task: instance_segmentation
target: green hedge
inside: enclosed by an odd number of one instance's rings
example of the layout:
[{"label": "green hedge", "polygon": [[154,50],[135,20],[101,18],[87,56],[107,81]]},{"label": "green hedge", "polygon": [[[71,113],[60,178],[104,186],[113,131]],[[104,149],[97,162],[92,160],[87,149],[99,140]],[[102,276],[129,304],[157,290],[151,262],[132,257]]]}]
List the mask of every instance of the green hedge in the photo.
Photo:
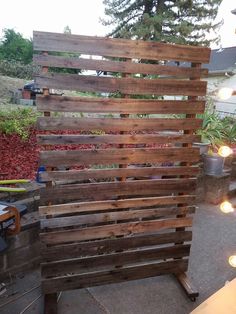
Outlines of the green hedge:
[{"label": "green hedge", "polygon": [[6,109],[7,110],[1,109],[0,112],[0,133],[9,134],[18,134],[23,140],[27,140],[29,136],[29,132],[31,127],[35,126],[35,125],[37,118],[40,114],[40,113],[36,111],[32,108],[17,108],[12,110]]},{"label": "green hedge", "polygon": [[35,72],[36,74],[39,70],[39,68],[31,63],[26,65],[20,62],[16,61],[0,60],[0,74],[3,75],[16,78],[27,79],[32,79]]}]

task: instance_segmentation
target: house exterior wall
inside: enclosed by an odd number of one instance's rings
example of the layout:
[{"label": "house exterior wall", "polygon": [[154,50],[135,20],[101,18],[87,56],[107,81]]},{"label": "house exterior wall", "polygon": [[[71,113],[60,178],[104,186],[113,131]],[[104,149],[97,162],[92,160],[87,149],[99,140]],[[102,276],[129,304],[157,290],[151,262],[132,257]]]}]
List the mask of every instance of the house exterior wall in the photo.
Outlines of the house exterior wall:
[{"label": "house exterior wall", "polygon": [[236,74],[232,76],[219,76],[211,77],[207,78],[208,86],[208,94],[213,96],[214,104],[216,111],[218,111],[221,116],[231,115],[236,116],[236,96],[233,96],[226,100],[222,100],[218,99],[214,95],[217,89],[224,87],[228,87],[233,89],[236,90]]}]

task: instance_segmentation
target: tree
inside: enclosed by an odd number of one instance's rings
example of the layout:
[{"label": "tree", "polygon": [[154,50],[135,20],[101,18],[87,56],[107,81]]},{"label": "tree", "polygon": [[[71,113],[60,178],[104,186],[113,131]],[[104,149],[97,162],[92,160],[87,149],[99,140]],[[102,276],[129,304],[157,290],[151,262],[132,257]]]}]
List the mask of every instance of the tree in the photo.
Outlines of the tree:
[{"label": "tree", "polygon": [[71,34],[71,30],[69,26],[67,24],[64,28],[63,33],[66,34]]},{"label": "tree", "polygon": [[32,62],[33,50],[33,48],[32,41],[24,38],[23,37],[20,33],[16,32],[12,29],[5,29],[3,38],[0,44],[0,59],[11,60],[13,60],[21,62],[25,64]]},{"label": "tree", "polygon": [[[181,44],[203,45],[208,46],[213,42],[219,42],[219,37],[216,32],[222,22],[214,23],[220,5],[223,0],[103,0],[105,7],[105,14],[108,18],[101,21],[106,26],[113,26],[112,31],[107,35],[114,37],[130,38],[171,42]],[[209,33],[214,33],[214,38],[209,38]]]}]

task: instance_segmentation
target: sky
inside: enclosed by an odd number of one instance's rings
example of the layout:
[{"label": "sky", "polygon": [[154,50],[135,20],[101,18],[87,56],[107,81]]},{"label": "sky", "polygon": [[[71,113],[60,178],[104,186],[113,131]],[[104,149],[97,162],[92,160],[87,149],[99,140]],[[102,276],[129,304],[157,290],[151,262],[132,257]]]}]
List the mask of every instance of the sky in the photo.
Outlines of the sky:
[{"label": "sky", "polygon": [[[5,28],[12,28],[16,31],[21,33],[25,38],[32,38],[33,30],[55,32],[63,32],[65,26],[69,26],[73,34],[103,36],[109,31],[99,22],[99,18],[104,16],[104,8],[102,0],[68,0],[64,1],[48,0],[33,1],[27,0],[22,1],[16,0],[1,0],[0,19],[0,37],[2,37],[2,30]],[[219,10],[217,20],[224,19],[224,24],[221,28],[220,32],[221,38],[221,43],[222,47],[236,46],[236,35],[235,31],[236,27],[236,15],[231,14],[231,10],[236,8],[236,3],[232,0],[223,0]],[[216,46],[212,46],[212,48],[216,48]]]}]

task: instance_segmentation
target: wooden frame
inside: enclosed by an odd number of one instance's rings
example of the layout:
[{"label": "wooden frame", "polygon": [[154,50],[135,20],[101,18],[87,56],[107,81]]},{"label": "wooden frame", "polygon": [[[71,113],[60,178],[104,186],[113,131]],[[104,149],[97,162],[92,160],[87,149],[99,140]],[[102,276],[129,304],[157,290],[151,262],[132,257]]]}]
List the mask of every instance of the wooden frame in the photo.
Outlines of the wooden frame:
[{"label": "wooden frame", "polygon": [[[46,188],[41,193],[41,204],[39,211],[41,219],[42,267],[42,287],[45,294],[45,313],[56,313],[57,293],[64,290],[81,288],[166,274],[174,274],[191,299],[195,299],[198,294],[191,286],[186,275],[192,233],[188,228],[192,226],[192,215],[194,211],[196,177],[198,170],[199,150],[192,147],[192,143],[200,138],[194,134],[201,125],[201,121],[195,115],[204,112],[205,102],[200,96],[205,96],[207,83],[199,79],[207,75],[207,69],[201,69],[201,64],[209,61],[210,52],[209,48],[175,45],[171,44],[41,32],[34,32],[34,62],[42,67],[42,72],[35,77],[37,86],[43,89],[43,95],[36,98],[38,110],[44,113],[43,117],[38,118],[38,141],[44,148],[40,154],[40,165],[45,166],[47,170],[41,174],[41,178],[46,184]],[[94,93],[94,97],[65,95],[61,96],[50,95],[50,88]],[[79,70],[110,71],[117,76],[96,76]],[[186,67],[178,66],[175,62],[166,65],[166,61],[188,62]],[[86,59],[82,54],[100,56],[104,58]],[[51,72],[50,68],[63,68],[65,73]],[[68,69],[79,69],[78,74],[68,74]],[[178,96],[171,99],[164,96]]]}]

